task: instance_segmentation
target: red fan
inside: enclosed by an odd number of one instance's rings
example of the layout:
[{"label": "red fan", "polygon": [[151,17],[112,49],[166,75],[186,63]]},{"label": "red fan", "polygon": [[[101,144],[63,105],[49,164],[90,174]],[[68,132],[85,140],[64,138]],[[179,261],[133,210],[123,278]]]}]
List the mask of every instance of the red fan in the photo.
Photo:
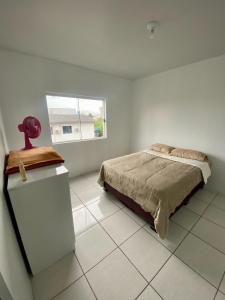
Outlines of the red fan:
[{"label": "red fan", "polygon": [[18,128],[20,132],[24,132],[25,148],[24,146],[23,150],[26,150],[34,148],[29,139],[30,138],[34,139],[35,138],[39,137],[39,136],[41,132],[41,126],[40,121],[36,118],[31,116],[27,116],[23,121],[23,123],[18,125]]}]

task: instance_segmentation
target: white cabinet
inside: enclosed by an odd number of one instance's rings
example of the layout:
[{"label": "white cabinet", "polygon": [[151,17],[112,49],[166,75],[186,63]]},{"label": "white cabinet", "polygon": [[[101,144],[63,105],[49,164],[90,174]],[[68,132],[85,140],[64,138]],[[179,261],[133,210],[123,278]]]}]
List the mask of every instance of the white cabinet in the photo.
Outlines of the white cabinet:
[{"label": "white cabinet", "polygon": [[27,171],[27,176],[28,180],[23,183],[19,173],[8,176],[8,191],[18,227],[22,241],[31,269],[33,276],[74,250],[75,246],[75,239],[72,214],[68,174],[67,169],[62,165],[55,165]]}]

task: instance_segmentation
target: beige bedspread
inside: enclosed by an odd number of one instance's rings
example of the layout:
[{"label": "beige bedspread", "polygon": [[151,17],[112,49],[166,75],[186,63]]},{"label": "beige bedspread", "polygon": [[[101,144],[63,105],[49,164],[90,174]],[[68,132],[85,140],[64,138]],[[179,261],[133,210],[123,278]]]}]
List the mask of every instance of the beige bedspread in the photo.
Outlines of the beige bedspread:
[{"label": "beige bedspread", "polygon": [[129,197],[139,204],[146,211],[150,212],[153,217],[156,230],[159,235],[163,240],[166,236],[168,231],[169,217],[182,202],[188,194],[192,191],[195,186],[203,180],[201,170],[197,167],[163,158],[159,157],[143,151],[109,160],[103,162],[100,172],[98,183],[102,185],[106,182],[120,192]]}]

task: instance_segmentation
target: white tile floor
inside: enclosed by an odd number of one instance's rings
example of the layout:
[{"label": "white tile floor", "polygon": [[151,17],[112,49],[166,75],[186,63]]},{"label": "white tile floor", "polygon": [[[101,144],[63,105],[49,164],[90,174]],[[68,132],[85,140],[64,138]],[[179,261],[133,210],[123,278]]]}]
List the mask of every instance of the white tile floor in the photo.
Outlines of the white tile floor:
[{"label": "white tile floor", "polygon": [[94,299],[107,300],[157,300],[161,299],[170,300],[225,300],[225,196],[205,190],[199,191],[190,201],[188,205],[184,207],[171,218],[168,239],[160,240],[156,233],[150,229],[149,225],[125,207],[113,196],[103,191],[96,182],[98,173],[92,173],[71,180],[71,193],[76,240],[76,253],[68,256],[33,278],[33,289],[36,300],[90,300]]}]

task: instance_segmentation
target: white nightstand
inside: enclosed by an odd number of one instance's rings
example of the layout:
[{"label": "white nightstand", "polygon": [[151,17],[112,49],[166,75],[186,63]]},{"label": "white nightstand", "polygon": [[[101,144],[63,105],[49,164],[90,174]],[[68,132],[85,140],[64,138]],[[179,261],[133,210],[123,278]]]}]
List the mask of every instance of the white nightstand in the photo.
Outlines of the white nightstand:
[{"label": "white nightstand", "polygon": [[8,191],[18,227],[22,241],[31,269],[33,276],[74,250],[75,246],[75,239],[73,223],[68,174],[68,170],[62,165],[54,165],[27,171],[27,175],[28,181],[22,182],[19,172],[8,177]]}]

